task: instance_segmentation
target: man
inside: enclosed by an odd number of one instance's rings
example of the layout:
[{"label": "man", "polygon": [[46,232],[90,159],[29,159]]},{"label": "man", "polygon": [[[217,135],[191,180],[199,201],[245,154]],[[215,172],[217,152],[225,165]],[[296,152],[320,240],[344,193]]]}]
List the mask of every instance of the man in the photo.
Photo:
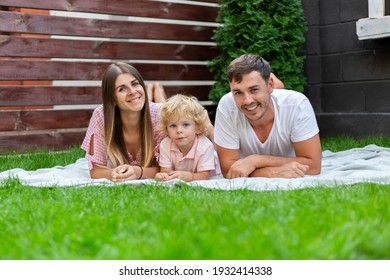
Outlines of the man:
[{"label": "man", "polygon": [[274,89],[274,82],[275,76],[271,74],[270,65],[261,56],[246,54],[232,61],[227,70],[227,77],[230,86],[231,92],[222,97],[218,105],[215,123],[215,142],[223,175],[227,178],[250,177],[264,177],[297,178],[302,176],[319,174],[321,170],[321,158],[322,154],[318,127],[313,109],[308,99],[302,94],[291,90],[279,89]]}]

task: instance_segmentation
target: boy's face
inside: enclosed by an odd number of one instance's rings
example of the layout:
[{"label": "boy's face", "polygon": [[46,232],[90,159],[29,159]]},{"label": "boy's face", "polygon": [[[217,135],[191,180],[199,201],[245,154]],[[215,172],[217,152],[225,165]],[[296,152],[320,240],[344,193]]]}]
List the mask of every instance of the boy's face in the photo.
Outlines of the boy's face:
[{"label": "boy's face", "polygon": [[192,119],[185,117],[171,117],[167,124],[167,129],[168,135],[172,141],[176,144],[181,152],[185,155],[189,152],[192,146],[199,131],[195,123]]}]

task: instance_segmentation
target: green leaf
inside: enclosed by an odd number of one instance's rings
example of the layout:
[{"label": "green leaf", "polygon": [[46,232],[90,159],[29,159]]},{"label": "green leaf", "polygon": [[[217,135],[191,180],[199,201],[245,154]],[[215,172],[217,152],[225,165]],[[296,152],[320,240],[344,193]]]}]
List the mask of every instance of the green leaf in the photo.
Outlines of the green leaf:
[{"label": "green leaf", "polygon": [[305,56],[304,51],[305,33],[307,29],[302,6],[300,0],[256,0],[252,1],[242,0],[219,0],[220,11],[216,20],[223,24],[217,28],[213,37],[221,54],[212,60],[207,64],[214,77],[215,82],[209,95],[210,100],[217,101],[230,90],[225,75],[226,68],[233,59],[244,53],[255,53],[260,55],[270,62],[273,71],[284,83],[287,88],[293,89],[302,92],[306,84],[306,80],[303,74],[303,68]]}]

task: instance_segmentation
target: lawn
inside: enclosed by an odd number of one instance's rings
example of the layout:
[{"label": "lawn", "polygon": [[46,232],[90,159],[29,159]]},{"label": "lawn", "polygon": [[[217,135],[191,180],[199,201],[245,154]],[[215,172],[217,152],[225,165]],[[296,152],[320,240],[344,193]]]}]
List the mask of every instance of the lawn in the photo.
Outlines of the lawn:
[{"label": "lawn", "polygon": [[[156,185],[101,187],[40,188],[24,186],[14,179],[3,183],[0,189],[0,259],[77,259],[141,259],[270,259],[274,260],[307,259],[390,259],[390,185],[360,184],[348,186],[310,188],[288,191],[272,191],[256,192],[245,190],[227,191],[203,189],[184,185],[177,187],[164,187]],[[11,154],[0,157],[1,170],[19,167],[32,170],[38,168],[71,163],[84,155],[79,148],[73,148],[66,152],[54,153],[47,151],[33,152],[21,155]],[[373,144],[390,147],[390,138],[375,137],[358,140],[343,138],[323,139],[323,148],[336,151]]]}]

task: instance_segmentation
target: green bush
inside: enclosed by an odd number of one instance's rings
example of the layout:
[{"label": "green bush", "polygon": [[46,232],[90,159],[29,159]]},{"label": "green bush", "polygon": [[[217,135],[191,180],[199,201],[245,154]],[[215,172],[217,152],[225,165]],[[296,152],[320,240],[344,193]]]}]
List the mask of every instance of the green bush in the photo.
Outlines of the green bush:
[{"label": "green bush", "polygon": [[293,89],[302,92],[306,83],[303,73],[303,66],[304,60],[303,45],[305,41],[304,33],[306,32],[306,26],[301,0],[219,0],[220,9],[217,21],[223,25],[217,28],[213,38],[221,54],[209,62],[208,66],[213,75],[216,82],[213,86],[209,96],[209,100],[218,101],[226,92],[230,91],[225,75],[226,69],[230,62],[235,58],[245,53],[252,53],[260,55],[270,62],[273,71],[284,83],[286,88]]}]

